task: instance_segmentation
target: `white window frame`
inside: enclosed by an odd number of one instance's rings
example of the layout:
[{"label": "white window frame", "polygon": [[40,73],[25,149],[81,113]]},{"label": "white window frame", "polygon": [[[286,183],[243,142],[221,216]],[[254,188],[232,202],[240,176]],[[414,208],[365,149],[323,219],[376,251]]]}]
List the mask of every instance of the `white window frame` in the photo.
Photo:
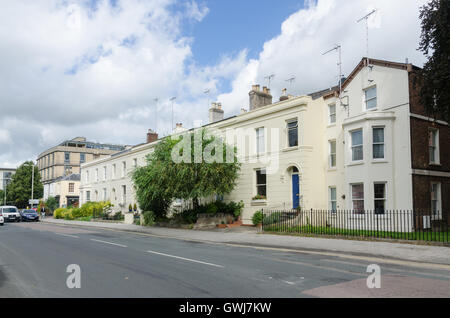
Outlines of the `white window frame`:
[{"label": "white window frame", "polygon": [[95,182],[98,182],[99,180],[99,175],[98,168],[96,168],[95,171]]},{"label": "white window frame", "polygon": [[87,170],[85,174],[85,182],[88,184],[90,180],[89,177],[89,170]]},{"label": "white window frame", "polygon": [[86,202],[90,202],[91,201],[90,192],[91,191],[86,191]]},{"label": "white window frame", "polygon": [[[432,220],[441,220],[442,218],[442,197],[441,186],[442,186],[440,182],[431,182],[430,195],[430,202],[431,208],[430,206],[431,216]],[[436,198],[433,198],[433,186],[436,186]],[[437,215],[434,210],[433,212],[434,207],[433,202],[436,201],[436,203]]]},{"label": "white window frame", "polygon": [[[337,166],[337,154],[336,156],[337,148],[337,144],[336,140],[329,140],[328,144],[329,146],[329,168],[331,169],[335,169]],[[333,142],[335,147],[334,154],[332,151],[332,146]],[[334,166],[333,163],[333,155],[334,157]]]},{"label": "white window frame", "polygon": [[134,157],[133,162],[134,168],[138,167],[137,166],[137,160],[139,159],[135,158]]},{"label": "white window frame", "polygon": [[260,127],[255,129],[256,135],[256,153],[257,155],[261,155],[266,153],[265,136],[265,129],[264,127]]},{"label": "white window frame", "polygon": [[[364,106],[366,111],[370,111],[377,110],[378,106],[378,102],[377,97],[378,99],[378,93],[377,86],[375,85],[364,89]],[[374,97],[367,99],[367,92],[374,89],[375,91],[375,97]],[[375,100],[375,103],[376,101],[375,107],[369,108],[367,107],[368,103],[369,102],[373,100]]]},{"label": "white window frame", "polygon": [[[363,162],[364,160],[364,132],[363,128],[360,128],[350,131],[350,145],[351,149],[350,153],[351,159],[350,161],[354,163],[355,162]],[[362,143],[357,145],[353,145],[353,133],[359,132],[360,130],[362,138]],[[362,158],[360,159],[354,160],[354,149],[361,147]]]},{"label": "white window frame", "polygon": [[[428,136],[429,140],[429,164],[432,165],[439,165],[440,163],[440,155],[439,142],[440,144],[439,137],[439,130],[434,128],[429,128]],[[431,157],[432,153],[432,149],[433,147],[434,158],[434,162]],[[431,139],[431,137],[434,144],[432,146],[430,143]]]},{"label": "white window frame", "polygon": [[103,188],[103,201],[106,202],[107,200],[107,188]]},{"label": "white window frame", "polygon": [[115,179],[116,177],[116,164],[113,164],[112,167],[112,179]]},{"label": "white window frame", "polygon": [[126,205],[126,196],[127,194],[126,185],[122,185],[122,204]]},{"label": "white window frame", "polygon": [[[266,168],[258,168],[260,169],[255,169],[255,181],[256,185],[255,190],[255,195],[259,195],[258,191],[259,187],[263,186],[265,187],[265,191],[266,195],[265,196],[267,200],[267,172]],[[265,171],[266,179],[266,183],[264,184],[258,184],[258,171]]]},{"label": "white window frame", "polygon": [[[386,148],[385,144],[386,138],[386,130],[384,126],[373,126],[372,129],[372,158],[374,161],[381,160],[381,161],[386,159]],[[375,136],[374,131],[376,129],[382,129],[383,131],[383,142],[375,142],[374,137]],[[383,158],[375,158],[375,153],[374,149],[376,145],[382,145],[383,147]]]},{"label": "white window frame", "polygon": [[[286,147],[289,148],[293,148],[298,147],[300,142],[299,139],[299,123],[298,118],[292,118],[294,119],[287,120],[286,123],[286,137],[287,135],[286,142]],[[289,128],[289,124],[291,124],[295,122],[297,124],[295,128],[296,128],[297,132],[297,145],[292,146],[290,145],[289,134],[292,129],[293,128]]]},{"label": "white window frame", "polygon": [[[330,186],[329,189],[329,209],[333,215],[337,213],[337,187],[335,186]],[[333,200],[332,196],[332,192],[333,188],[335,192],[335,199]],[[336,208],[334,211],[333,208],[333,203],[335,203]]]},{"label": "white window frame", "polygon": [[[374,182],[374,188],[373,186],[374,191],[373,193],[374,207],[374,211],[376,214],[375,207],[376,207],[375,202],[378,201],[384,201],[384,213],[379,215],[385,215],[387,210],[387,195],[388,193],[387,182]],[[375,186],[377,185],[384,185],[384,198],[376,198],[375,195]]]},{"label": "white window frame", "polygon": [[126,161],[123,161],[122,164],[122,178],[126,177],[126,172],[127,166]]},{"label": "white window frame", "polygon": [[[352,213],[355,215],[364,215],[365,213],[366,206],[365,205],[365,190],[364,183],[352,183],[354,184],[350,184],[350,202]],[[357,199],[353,198],[353,187],[356,186],[362,186],[363,191],[362,192],[362,199],[360,198]],[[356,210],[354,206],[354,201],[362,201],[363,203],[363,213],[355,213]]]},{"label": "white window frame", "polygon": [[103,181],[106,181],[107,177],[107,166],[104,166],[103,169],[103,173],[104,171],[103,176]]},{"label": "white window frame", "polygon": [[[336,103],[333,103],[328,105],[328,122],[331,126],[332,125],[336,124],[337,118],[336,107]],[[334,112],[332,112],[332,108],[334,107]]]}]

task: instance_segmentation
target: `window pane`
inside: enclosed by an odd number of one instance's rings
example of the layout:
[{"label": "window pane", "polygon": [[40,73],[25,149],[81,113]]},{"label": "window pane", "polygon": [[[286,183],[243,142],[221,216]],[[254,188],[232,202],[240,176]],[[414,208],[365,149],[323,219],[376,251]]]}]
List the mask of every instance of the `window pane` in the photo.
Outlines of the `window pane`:
[{"label": "window pane", "polygon": [[352,199],[364,199],[364,188],[362,184],[358,185],[352,185]]},{"label": "window pane", "polygon": [[372,109],[377,107],[377,100],[375,97],[374,99],[368,100],[366,104],[366,108],[368,109]]},{"label": "window pane", "polygon": [[362,145],[363,143],[363,139],[362,130],[358,130],[351,133],[352,139],[352,146]]},{"label": "window pane", "polygon": [[299,122],[296,121],[288,123],[288,135],[289,147],[294,147],[298,146],[298,123]]},{"label": "window pane", "polygon": [[330,157],[330,166],[332,167],[336,167],[336,155],[334,154],[333,153]]},{"label": "window pane", "polygon": [[336,201],[336,188],[330,188],[330,197],[331,201]]},{"label": "window pane", "polygon": [[352,155],[352,160],[355,161],[363,160],[363,147],[361,146],[357,147],[354,147],[352,152],[353,156]]},{"label": "window pane", "polygon": [[257,194],[259,195],[267,197],[266,196],[266,186],[264,185],[260,186],[257,186]]},{"label": "window pane", "polygon": [[384,128],[374,128],[373,131],[373,139],[374,143],[384,143]]},{"label": "window pane", "polygon": [[385,184],[375,184],[375,198],[378,199],[384,199],[385,197]]},{"label": "window pane", "polygon": [[267,178],[266,171],[264,170],[258,170],[256,171],[257,179],[257,183],[258,185],[265,184],[266,184],[266,176]]},{"label": "window pane", "polygon": [[383,144],[379,144],[377,145],[373,145],[373,158],[376,159],[384,159],[384,146]]},{"label": "window pane", "polygon": [[377,95],[377,91],[376,87],[374,87],[367,89],[365,92],[366,100],[368,100],[372,98],[375,98]]},{"label": "window pane", "polygon": [[354,200],[353,203],[353,210],[358,214],[363,214],[364,212],[364,201],[362,200]]},{"label": "window pane", "polygon": [[330,144],[330,153],[335,154],[336,152],[336,141],[331,141]]},{"label": "window pane", "polygon": [[375,214],[384,214],[385,212],[385,200],[375,200]]}]

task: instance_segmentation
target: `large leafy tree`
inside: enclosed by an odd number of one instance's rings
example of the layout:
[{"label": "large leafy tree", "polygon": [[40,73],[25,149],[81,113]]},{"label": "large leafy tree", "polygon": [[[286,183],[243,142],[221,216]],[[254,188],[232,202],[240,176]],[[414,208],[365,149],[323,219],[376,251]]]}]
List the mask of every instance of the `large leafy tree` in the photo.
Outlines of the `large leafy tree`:
[{"label": "large leafy tree", "polygon": [[450,81],[450,0],[432,0],[422,7],[420,13],[420,18],[422,21],[422,31],[419,49],[429,58],[420,73],[420,84],[421,88],[420,93],[421,102],[425,106],[428,113],[436,118],[440,118],[449,121],[450,119],[450,90],[448,89]]},{"label": "large leafy tree", "polygon": [[[133,177],[139,204],[144,211],[147,207],[155,207],[159,205],[161,209],[165,208],[164,213],[174,199],[192,200],[194,208],[198,207],[200,198],[208,197],[216,194],[221,195],[228,194],[234,189],[240,168],[236,155],[236,149],[226,144],[220,137],[210,134],[203,128],[186,134],[177,139],[166,138],[157,145],[153,154],[148,157],[148,165],[135,170]],[[163,210],[158,211],[152,210],[159,215]]]},{"label": "large leafy tree", "polygon": [[20,166],[16,171],[6,189],[7,193],[7,201],[12,203],[19,208],[24,208],[30,205],[28,201],[31,197],[32,179],[32,169],[34,169],[34,179],[33,198],[36,199],[42,198],[43,194],[43,186],[41,182],[40,175],[38,168],[32,161],[27,161]]}]

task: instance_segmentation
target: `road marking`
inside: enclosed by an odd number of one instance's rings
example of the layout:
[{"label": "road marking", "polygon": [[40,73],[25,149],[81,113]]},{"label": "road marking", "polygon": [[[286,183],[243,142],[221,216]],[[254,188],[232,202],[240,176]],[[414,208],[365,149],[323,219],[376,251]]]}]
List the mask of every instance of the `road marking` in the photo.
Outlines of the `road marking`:
[{"label": "road marking", "polygon": [[54,234],[67,237],[76,238],[80,238],[78,236],[66,234],[58,233],[54,233]]},{"label": "road marking", "polygon": [[[266,247],[232,243],[208,241],[209,240],[191,239],[181,238],[168,235],[162,235],[137,232],[126,230],[92,226],[92,227],[113,232],[132,233],[136,235],[160,238],[167,238],[181,241],[205,243],[205,244],[226,246],[243,248],[247,248],[259,250],[265,250],[278,251],[290,253],[317,255],[336,257],[346,259],[351,259],[365,261],[373,263],[380,262],[380,263],[401,265],[409,267],[423,268],[450,271],[450,265],[433,263],[429,263],[418,261],[395,259],[387,259],[386,256],[379,257],[375,256],[364,256],[348,254],[349,252],[331,252],[302,249],[294,249],[274,247]],[[72,224],[68,225],[59,223],[49,222],[47,223],[58,226],[71,228],[76,227],[87,227],[84,225],[80,225]]]},{"label": "road marking", "polygon": [[178,259],[188,261],[197,263],[211,266],[215,267],[224,268],[224,266],[210,263],[205,262],[191,259],[177,256],[161,253],[153,251],[146,251],[149,253],[169,257]]},{"label": "road marking", "polygon": [[111,245],[117,246],[125,248],[128,246],[120,244],[119,244],[105,241],[93,239],[89,239],[92,241],[98,242]]},{"label": "road marking", "polygon": [[[448,275],[437,273],[422,272],[418,271],[414,271],[407,269],[400,269],[388,267],[385,268],[386,271],[392,271],[396,272],[405,273],[417,274],[425,276],[438,277],[443,278],[450,279],[450,276]],[[358,266],[363,267],[367,267],[369,263],[364,263],[366,264],[353,262],[335,260],[329,259],[323,259],[320,261],[323,261],[333,263],[338,263],[348,265]],[[381,263],[379,265],[383,268],[389,265]]]}]

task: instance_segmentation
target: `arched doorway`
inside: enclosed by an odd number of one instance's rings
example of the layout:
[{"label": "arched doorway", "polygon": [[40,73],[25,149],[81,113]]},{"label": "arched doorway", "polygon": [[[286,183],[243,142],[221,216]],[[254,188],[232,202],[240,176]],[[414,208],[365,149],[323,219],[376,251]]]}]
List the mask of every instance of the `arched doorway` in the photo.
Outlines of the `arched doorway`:
[{"label": "arched doorway", "polygon": [[291,176],[292,192],[292,197],[293,209],[298,209],[300,206],[300,173],[298,168],[294,166],[293,166],[288,169],[288,170]]}]

